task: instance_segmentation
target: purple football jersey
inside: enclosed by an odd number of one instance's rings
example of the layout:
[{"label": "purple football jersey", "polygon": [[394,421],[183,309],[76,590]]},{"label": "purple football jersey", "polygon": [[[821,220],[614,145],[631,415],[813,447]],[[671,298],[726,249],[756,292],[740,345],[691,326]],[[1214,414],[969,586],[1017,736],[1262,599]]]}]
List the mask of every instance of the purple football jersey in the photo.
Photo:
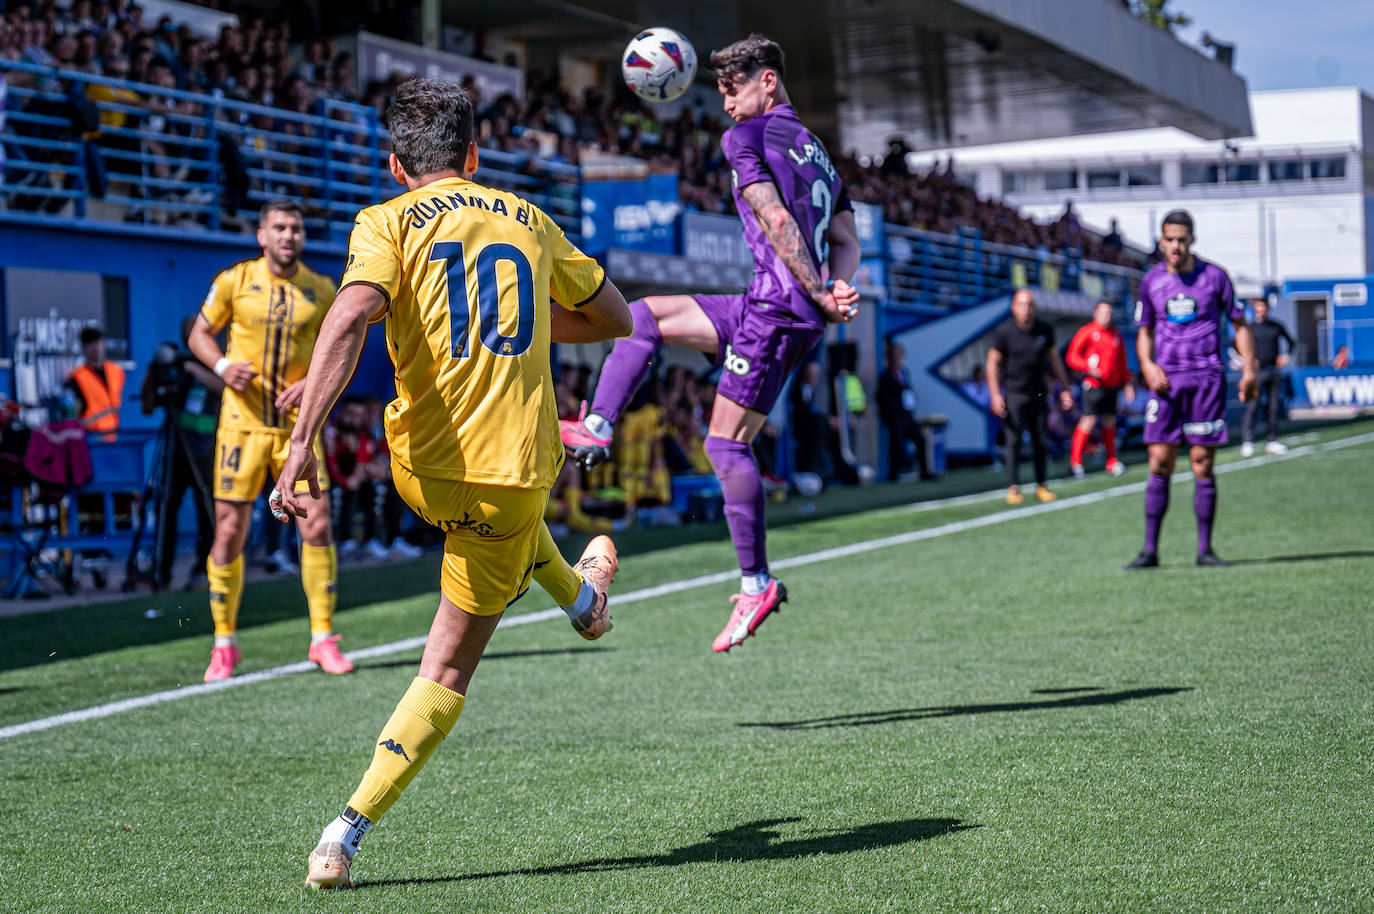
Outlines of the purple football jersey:
[{"label": "purple football jersey", "polygon": [[732,183],[736,206],[743,222],[746,241],[755,259],[755,276],[747,291],[749,301],[774,321],[820,329],[826,325],[824,317],[769,242],[741,191],[750,184],[770,180],[778,189],[782,202],[801,230],[818,273],[828,260],[829,246],[826,236],[834,213],[852,209],[848,195],[822,143],[801,124],[791,105],[781,105],[758,117],[742,122],[725,133],[721,144],[732,169]]},{"label": "purple football jersey", "polygon": [[1224,339],[1224,322],[1241,319],[1245,312],[1236,302],[1231,280],[1224,270],[1195,256],[1193,272],[1186,274],[1170,273],[1164,264],[1158,264],[1142,279],[1136,310],[1136,322],[1140,326],[1153,328],[1155,335],[1154,358],[1164,371],[1223,370],[1222,348]]}]

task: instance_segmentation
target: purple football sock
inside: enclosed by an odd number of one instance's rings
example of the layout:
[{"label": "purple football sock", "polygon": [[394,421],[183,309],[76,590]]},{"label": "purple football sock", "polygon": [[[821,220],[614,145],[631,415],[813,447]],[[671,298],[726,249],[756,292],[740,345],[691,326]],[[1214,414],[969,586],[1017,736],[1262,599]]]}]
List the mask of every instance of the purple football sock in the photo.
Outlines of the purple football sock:
[{"label": "purple football sock", "polygon": [[750,445],[744,442],[708,436],[703,447],[714,468],[722,489],[726,517],[742,571],[744,575],[766,573],[768,569],[765,550],[765,496],[761,478]]},{"label": "purple football sock", "polygon": [[1157,544],[1160,525],[1169,505],[1170,485],[1170,477],[1152,474],[1148,477],[1145,499],[1145,536],[1143,551],[1153,553],[1157,552]]},{"label": "purple football sock", "polygon": [[656,349],[662,340],[657,322],[642,299],[628,305],[634,320],[634,329],[631,336],[617,340],[611,353],[604,362],[589,412],[605,418],[609,424],[614,424],[647,375]]},{"label": "purple football sock", "polygon": [[1195,480],[1194,506],[1197,521],[1198,537],[1198,551],[1200,555],[1211,551],[1211,534],[1217,506],[1217,487],[1215,479],[1199,479]]}]

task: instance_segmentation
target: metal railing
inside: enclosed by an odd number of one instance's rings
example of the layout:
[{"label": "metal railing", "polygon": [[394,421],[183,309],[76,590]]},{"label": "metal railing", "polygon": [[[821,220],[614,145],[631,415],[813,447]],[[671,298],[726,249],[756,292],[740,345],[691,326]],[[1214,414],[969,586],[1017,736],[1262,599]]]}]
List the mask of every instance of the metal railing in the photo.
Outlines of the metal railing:
[{"label": "metal railing", "polygon": [[[326,98],[304,113],[78,72],[0,60],[0,75],[7,83],[0,204],[9,209],[131,224],[169,225],[192,231],[239,232],[255,227],[258,206],[272,197],[288,196],[302,201],[313,238],[342,244],[358,210],[398,192],[387,167],[389,135],[372,107]],[[1083,260],[1080,253],[1052,253],[985,242],[975,228],[948,235],[888,225],[887,230],[887,281],[891,303],[911,314],[934,317],[986,301],[1025,285],[1083,292],[1128,310],[1140,275],[1137,270]],[[581,172],[577,166],[491,149],[481,150],[479,180],[517,193],[549,213],[574,240],[581,237]]]},{"label": "metal railing", "polygon": [[[268,199],[285,195],[300,200],[306,209],[308,231],[325,241],[344,242],[357,210],[399,192],[388,172],[389,135],[371,107],[325,98],[305,113],[232,100],[218,93],[210,95],[117,80],[93,74],[0,60],[0,76],[7,84],[0,179],[0,204],[11,209],[127,223],[169,225],[204,231],[240,231],[256,224],[256,209]],[[543,209],[573,237],[580,237],[580,172],[575,166],[492,149],[481,150],[479,181],[517,193]]]},{"label": "metal railing", "polygon": [[936,317],[1001,296],[1021,287],[1034,286],[1050,290],[1073,291],[1111,302],[1121,314],[1129,313],[1142,273],[1136,269],[1086,260],[1076,251],[1057,253],[984,241],[977,229],[961,229],[953,235],[906,228],[887,224],[888,287],[891,303],[910,311]]}]

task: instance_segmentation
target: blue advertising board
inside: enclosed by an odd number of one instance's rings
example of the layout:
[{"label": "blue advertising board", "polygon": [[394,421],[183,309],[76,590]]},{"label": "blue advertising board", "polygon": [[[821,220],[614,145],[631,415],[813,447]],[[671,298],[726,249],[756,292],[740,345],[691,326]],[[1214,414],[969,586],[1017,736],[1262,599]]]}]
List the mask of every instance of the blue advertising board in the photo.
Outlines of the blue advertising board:
[{"label": "blue advertising board", "polygon": [[678,199],[676,174],[667,174],[632,180],[588,180],[583,183],[583,226],[582,249],[590,255],[598,258],[611,248],[666,254],[677,254],[677,222],[682,208]]},{"label": "blue advertising board", "polygon": [[860,245],[861,255],[866,258],[887,256],[884,248],[885,234],[882,209],[877,205],[855,201],[853,205],[856,231]]},{"label": "blue advertising board", "polygon": [[752,254],[745,241],[741,222],[737,217],[691,211],[683,212],[682,225],[683,240],[682,255],[691,261],[716,265],[744,267],[752,270],[754,263]]},{"label": "blue advertising board", "polygon": [[1374,410],[1374,367],[1367,366],[1350,369],[1336,369],[1324,367],[1301,367],[1291,370],[1292,390],[1291,406],[1341,414]]}]

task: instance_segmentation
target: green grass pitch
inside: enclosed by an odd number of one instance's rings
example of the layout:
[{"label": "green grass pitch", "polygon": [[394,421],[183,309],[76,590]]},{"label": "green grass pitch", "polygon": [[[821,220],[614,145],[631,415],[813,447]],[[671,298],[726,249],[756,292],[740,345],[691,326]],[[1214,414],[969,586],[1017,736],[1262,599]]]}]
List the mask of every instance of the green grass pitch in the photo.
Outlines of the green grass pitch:
[{"label": "green grass pitch", "polygon": [[[1175,484],[1157,571],[1121,572],[1140,545],[1143,473],[1064,484],[1053,508],[1010,509],[993,499],[919,511],[899,506],[778,526],[769,539],[775,561],[920,530],[923,539],[784,568],[792,602],[741,648],[721,657],[708,648],[728,612],[729,581],[614,607],[615,631],[587,645],[559,618],[496,633],[456,730],[390,814],[369,834],[354,865],[355,892],[314,894],[302,887],[306,853],[364,772],[380,727],[416,671],[418,648],[368,658],[348,678],[301,672],[0,739],[0,912],[475,912],[1374,911],[1374,422],[1321,428],[1287,459],[1240,461],[1224,450],[1216,547],[1234,568],[1195,569],[1191,482]],[[203,595],[168,595],[0,621],[0,728],[198,683],[210,650]],[[433,614],[437,559],[344,574],[337,625],[348,651],[423,635]],[[244,674],[303,661],[309,633],[297,582],[251,586],[242,607]],[[615,595],[733,567],[723,528],[710,540],[624,551]],[[550,605],[534,592],[508,612],[512,618]]]}]

